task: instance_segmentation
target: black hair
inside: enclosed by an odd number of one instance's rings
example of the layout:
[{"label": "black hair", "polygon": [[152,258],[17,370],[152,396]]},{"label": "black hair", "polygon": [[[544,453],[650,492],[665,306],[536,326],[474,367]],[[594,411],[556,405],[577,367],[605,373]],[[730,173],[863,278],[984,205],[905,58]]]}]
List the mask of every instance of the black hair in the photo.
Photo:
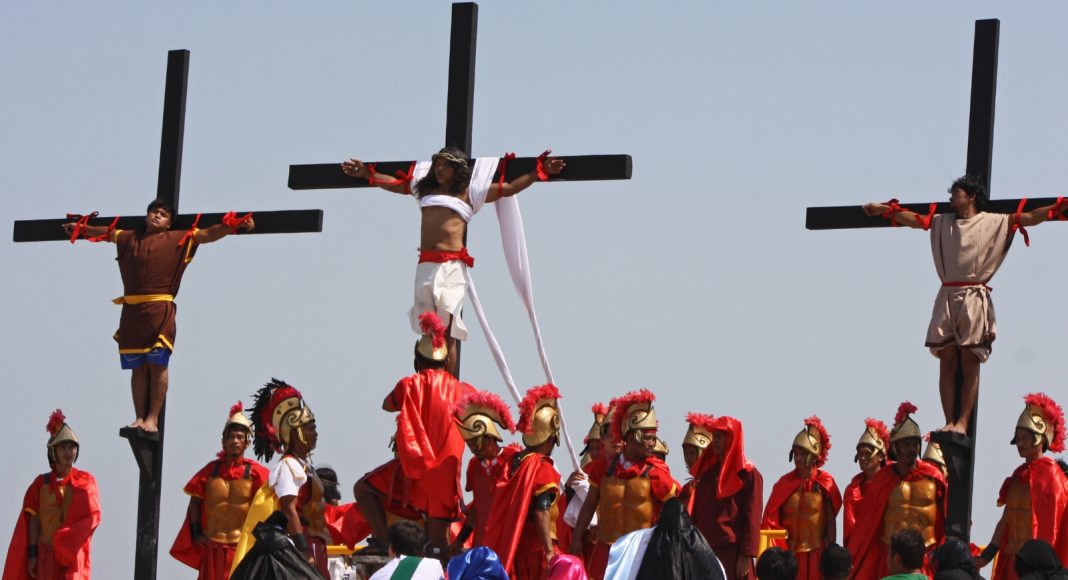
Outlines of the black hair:
[{"label": "black hair", "polygon": [[388,530],[388,536],[389,546],[396,555],[403,556],[419,556],[423,553],[427,540],[424,530],[414,522],[403,520],[391,525]]},{"label": "black hair", "polygon": [[913,570],[920,569],[923,565],[923,561],[926,549],[923,536],[917,531],[912,529],[907,529],[896,532],[891,536],[890,549],[890,555],[898,555],[901,560],[903,566],[908,570]]},{"label": "black hair", "polygon": [[955,577],[965,577],[973,579],[981,579],[972,557],[970,546],[959,539],[952,537],[947,537],[944,543],[934,549],[930,558],[936,571],[936,578],[941,573],[956,572]]},{"label": "black hair", "polygon": [[[443,147],[436,155],[447,155],[451,157],[464,160],[466,164],[458,163],[449,159],[445,159],[455,170],[454,178],[449,190],[438,192],[454,196],[462,194],[467,188],[470,182],[471,174],[471,161],[465,152],[455,147]],[[421,197],[435,191],[439,186],[435,173],[432,166],[430,171],[415,185],[416,194]]]},{"label": "black hair", "polygon": [[852,567],[852,557],[849,551],[842,546],[836,543],[832,543],[824,548],[823,552],[820,558],[819,567],[821,576],[826,580],[845,580],[848,576]]},{"label": "black hair", "polygon": [[341,494],[337,474],[333,468],[326,466],[315,468],[316,474],[324,485],[324,500],[328,503],[341,500]]},{"label": "black hair", "polygon": [[146,213],[149,213],[157,209],[161,208],[167,211],[172,217],[172,223],[175,216],[175,212],[171,202],[162,198],[156,198],[147,206]]},{"label": "black hair", "polygon": [[984,181],[978,176],[972,175],[964,175],[953,182],[947,191],[952,194],[954,190],[959,189],[974,197],[977,211],[983,211],[985,208],[989,199]]},{"label": "black hair", "polygon": [[761,580],[793,580],[797,577],[798,565],[793,553],[778,547],[773,547],[763,551],[756,565],[756,577]]}]

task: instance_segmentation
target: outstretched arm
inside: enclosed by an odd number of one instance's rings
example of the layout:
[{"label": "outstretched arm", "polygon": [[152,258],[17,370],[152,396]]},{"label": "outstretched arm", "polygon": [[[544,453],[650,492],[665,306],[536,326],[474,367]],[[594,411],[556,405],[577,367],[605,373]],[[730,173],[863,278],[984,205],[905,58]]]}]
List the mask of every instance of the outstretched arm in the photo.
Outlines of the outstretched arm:
[{"label": "outstretched arm", "polygon": [[[509,182],[503,184],[495,183],[490,186],[487,196],[486,202],[490,203],[494,202],[503,197],[513,196],[536,182],[540,181],[536,168],[535,170],[521,176]],[[566,168],[566,164],[563,159],[555,158],[548,158],[544,160],[544,168],[549,175],[558,175]]]},{"label": "outstretched arm", "polygon": [[[910,228],[923,229],[922,216],[910,210],[902,209],[893,214],[897,222]],[[862,206],[866,215],[873,217],[885,216],[890,209],[889,204],[879,203],[869,203]]]},{"label": "outstretched arm", "polygon": [[1019,225],[1022,227],[1027,227],[1039,224],[1050,219],[1055,219],[1061,214],[1068,210],[1068,200],[1064,203],[1057,203],[1042,207],[1026,212],[1021,213],[1019,217]]},{"label": "outstretched arm", "polygon": [[[197,230],[194,237],[197,243],[204,244],[214,242],[232,233],[230,226],[220,223],[209,227]],[[254,230],[255,224],[251,215],[240,222],[236,229],[250,231]]]},{"label": "outstretched arm", "polygon": [[[106,234],[110,231],[114,232],[118,232],[118,230],[113,230],[106,226],[101,226],[85,225],[81,233],[80,237],[85,238],[91,238],[100,236]],[[73,233],[74,229],[78,226],[77,222],[72,221],[63,224],[64,231],[69,235]],[[105,241],[111,242],[115,242],[115,235],[113,234],[106,237]]]},{"label": "outstretched arm", "polygon": [[[372,175],[369,167],[361,161],[351,157],[349,160],[342,162],[341,167],[343,172],[350,177],[369,179]],[[392,183],[398,180],[394,177],[376,172],[373,175],[376,186],[395,193],[408,195],[407,184],[403,182],[399,183]]]}]

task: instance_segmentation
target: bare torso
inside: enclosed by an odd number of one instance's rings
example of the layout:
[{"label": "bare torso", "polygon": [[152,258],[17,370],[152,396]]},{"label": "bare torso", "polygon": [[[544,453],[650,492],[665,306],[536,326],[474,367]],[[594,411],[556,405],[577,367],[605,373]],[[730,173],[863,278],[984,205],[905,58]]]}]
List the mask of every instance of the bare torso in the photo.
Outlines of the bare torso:
[{"label": "bare torso", "polygon": [[[464,247],[464,235],[466,231],[466,222],[456,213],[451,209],[441,206],[429,206],[421,209],[420,249],[444,251],[458,251]],[[466,191],[457,197],[468,203],[467,191]]]}]

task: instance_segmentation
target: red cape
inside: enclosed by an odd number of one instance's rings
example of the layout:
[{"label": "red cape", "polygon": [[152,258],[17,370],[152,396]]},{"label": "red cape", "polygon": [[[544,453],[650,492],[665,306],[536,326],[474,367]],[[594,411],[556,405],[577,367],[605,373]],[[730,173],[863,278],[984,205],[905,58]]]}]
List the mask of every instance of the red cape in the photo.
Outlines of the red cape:
[{"label": "red cape", "polygon": [[[57,563],[68,568],[71,573],[69,578],[73,580],[89,580],[91,571],[90,552],[91,538],[101,518],[97,485],[94,476],[72,467],[69,479],[71,500],[66,517],[52,538],[52,545]],[[30,515],[26,508],[36,504],[41,488],[44,484],[44,475],[40,475],[34,481],[25,494],[22,510],[17,521],[7,555],[2,580],[26,580],[30,578],[27,567],[28,526]]]},{"label": "red cape", "polygon": [[883,516],[891,493],[896,486],[903,481],[917,481],[925,478],[934,480],[938,488],[940,509],[937,514],[935,529],[937,544],[941,544],[944,538],[946,482],[939,468],[925,461],[917,459],[916,467],[903,478],[898,475],[894,469],[895,463],[889,463],[879,471],[869,484],[862,501],[856,512],[856,521],[852,534],[846,547],[853,556],[853,569],[851,578],[866,579],[883,577],[887,568],[886,555],[880,536],[883,528]]},{"label": "red cape", "polygon": [[[781,507],[790,496],[801,487],[810,483],[814,486],[820,488],[825,498],[830,501],[836,517],[842,505],[842,497],[832,476],[827,472],[817,468],[811,480],[802,480],[794,470],[780,478],[773,486],[770,497],[766,505],[760,529],[775,530],[783,529],[779,520]],[[784,549],[788,548],[786,540],[775,540],[775,545]]]},{"label": "red cape", "polygon": [[[1043,456],[1032,463],[1023,463],[1004,481],[999,493],[998,506],[1005,505],[1010,485],[1014,479],[1023,482],[1029,482],[1032,507],[1032,537],[1048,541],[1062,562],[1068,562],[1068,478],[1053,459],[1047,456]],[[1000,548],[1005,548],[1004,539]]]},{"label": "red cape", "polygon": [[[510,478],[497,484],[485,534],[485,545],[494,550],[510,575],[514,573],[514,561],[517,548],[535,492],[552,480],[555,474],[555,482],[559,487],[559,476],[550,458],[536,453],[531,453],[521,459],[519,465]],[[564,496],[558,489],[557,502]],[[560,529],[558,524],[558,542]]]},{"label": "red cape", "polygon": [[[744,435],[741,421],[728,416],[716,417],[713,426],[714,430],[725,431],[731,434],[729,446],[725,455],[717,484],[717,499],[723,499],[738,493],[742,487],[742,481],[738,473],[744,469],[749,470],[753,467],[744,454]],[[720,461],[720,457],[713,452],[711,447],[704,450],[691,469],[691,473],[695,478],[716,466]]]},{"label": "red cape", "polygon": [[843,492],[843,545],[847,544],[856,522],[856,511],[863,498],[864,492],[867,487],[864,483],[864,479],[865,475],[863,471],[854,476]]}]

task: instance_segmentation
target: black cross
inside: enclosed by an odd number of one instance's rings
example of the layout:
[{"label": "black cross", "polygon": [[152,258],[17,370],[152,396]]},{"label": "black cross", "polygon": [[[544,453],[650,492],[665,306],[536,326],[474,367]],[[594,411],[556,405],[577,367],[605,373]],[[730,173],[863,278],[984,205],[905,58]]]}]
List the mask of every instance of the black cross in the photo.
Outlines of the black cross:
[{"label": "black cross", "polygon": [[[999,29],[999,19],[976,21],[974,42],[966,173],[982,178],[988,192],[991,175]],[[978,402],[969,423],[967,437],[948,432],[934,432],[931,441],[940,443],[947,465],[950,485],[946,526],[947,534],[970,542],[971,514]],[[806,229],[817,230],[886,227],[892,225],[888,219],[866,216],[861,206],[807,207]],[[989,200],[984,212],[1015,213],[1020,199]],[[1040,198],[1027,200],[1024,211],[1056,203],[1057,198]],[[928,203],[913,203],[902,206],[921,215],[925,215],[929,212]],[[963,378],[958,367],[957,386],[958,413]],[[947,202],[938,203],[937,213],[945,213],[953,211]]]},{"label": "black cross", "polygon": [[[137,429],[120,428],[120,436],[128,439],[139,467],[139,487],[134,577],[140,579],[156,579],[165,407],[160,412],[157,434],[149,434]],[[157,191],[157,196],[170,202],[176,214],[178,210],[189,60],[189,50],[173,50],[168,53],[166,84]],[[266,234],[320,232],[323,212],[319,210],[255,211],[256,229],[249,234]],[[70,240],[61,227],[70,219],[19,220],[14,223],[14,242],[29,242]],[[123,229],[135,229],[145,225],[145,213],[136,216],[121,216],[116,227]],[[180,229],[191,227],[196,216],[187,214],[174,216],[173,227]],[[223,213],[214,213],[201,216],[201,228],[220,223]],[[100,217],[90,220],[90,225],[108,226],[113,218]]]},{"label": "black cross", "polygon": [[[452,12],[445,144],[462,150],[470,155],[472,142],[472,129],[477,18],[477,3],[453,3]],[[558,175],[550,176],[550,181],[579,181],[631,179],[632,157],[625,155],[612,155],[562,156],[566,163],[566,169]],[[366,180],[349,177],[343,173],[338,162],[323,164],[291,165],[288,182],[290,188],[296,190],[369,187]],[[535,169],[536,157],[524,157],[510,160],[507,164],[504,177],[508,181]],[[378,162],[376,172],[391,175],[398,171],[407,172],[414,161],[400,161]],[[457,375],[459,372],[459,349],[460,341],[456,341],[457,357]]]}]

